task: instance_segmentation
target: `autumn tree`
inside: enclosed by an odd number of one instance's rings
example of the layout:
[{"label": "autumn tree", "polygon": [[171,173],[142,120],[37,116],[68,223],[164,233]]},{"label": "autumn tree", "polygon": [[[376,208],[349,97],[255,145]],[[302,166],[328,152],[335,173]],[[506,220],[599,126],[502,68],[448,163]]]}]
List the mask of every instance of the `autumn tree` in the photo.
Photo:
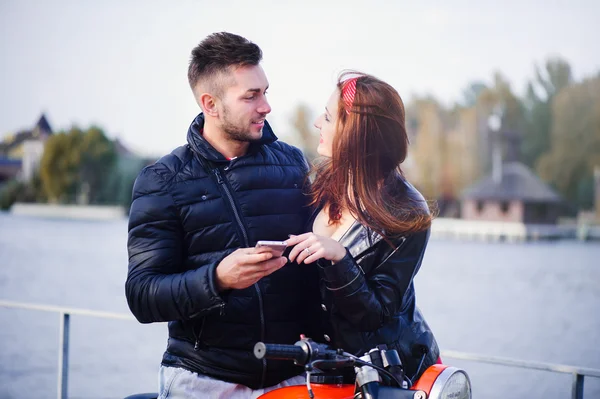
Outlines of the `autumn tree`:
[{"label": "autumn tree", "polygon": [[535,66],[535,78],[528,85],[524,101],[527,109],[527,126],[521,146],[522,158],[523,162],[532,168],[535,168],[537,162],[542,155],[550,150],[552,123],[553,119],[551,105],[555,95],[562,89],[572,83],[572,77],[571,68],[568,62],[560,58],[552,58],[547,60],[543,68]]},{"label": "autumn tree", "polygon": [[591,208],[593,204],[593,192],[594,188],[593,177],[594,167],[600,165],[600,77],[595,77],[563,88],[554,95],[551,105],[552,114],[549,151],[541,156],[538,164],[537,171],[542,178],[555,186],[570,203],[580,208]]},{"label": "autumn tree", "polygon": [[113,144],[104,134],[102,130],[96,127],[91,127],[85,131],[73,126],[70,130],[52,135],[46,142],[43,155],[40,164],[40,176],[43,188],[51,202],[72,202],[78,194],[85,193],[87,197],[87,202],[96,203],[102,202],[106,197],[106,183],[113,170],[113,166],[116,159],[116,152]]}]

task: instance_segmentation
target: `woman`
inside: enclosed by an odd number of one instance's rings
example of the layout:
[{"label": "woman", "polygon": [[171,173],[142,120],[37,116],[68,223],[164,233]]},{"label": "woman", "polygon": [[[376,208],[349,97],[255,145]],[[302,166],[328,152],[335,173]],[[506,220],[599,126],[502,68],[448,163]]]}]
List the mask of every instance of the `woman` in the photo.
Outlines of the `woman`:
[{"label": "woman", "polygon": [[393,87],[370,75],[360,74],[351,77],[346,73],[341,75],[336,88],[330,98],[324,112],[314,123],[322,135],[317,151],[326,159],[316,169],[316,176],[310,191],[314,210],[308,226],[312,232],[288,238],[288,246],[295,246],[288,255],[291,261],[308,264],[317,262],[321,279],[322,307],[328,319],[325,337],[333,346],[361,356],[370,349],[383,343],[399,352],[407,376],[413,380],[438,360],[439,350],[432,333],[416,306],[413,279],[420,266],[428,240],[432,217],[423,196],[403,178],[400,166],[406,157],[408,145],[403,102]]}]

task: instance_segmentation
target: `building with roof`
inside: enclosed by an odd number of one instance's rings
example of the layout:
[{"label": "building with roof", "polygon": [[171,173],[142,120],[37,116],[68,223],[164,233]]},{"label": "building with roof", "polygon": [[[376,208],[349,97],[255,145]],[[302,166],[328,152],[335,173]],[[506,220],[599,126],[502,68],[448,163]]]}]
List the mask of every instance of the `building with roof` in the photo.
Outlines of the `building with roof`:
[{"label": "building with roof", "polygon": [[561,212],[563,204],[561,197],[550,187],[546,184],[526,166],[518,161],[499,165],[491,174],[463,192],[461,200],[461,217],[466,220],[514,222],[529,224],[555,224]]},{"label": "building with roof", "polygon": [[30,180],[37,169],[43,153],[44,143],[53,133],[52,129],[45,115],[46,114],[42,114],[35,125],[30,129],[21,130],[14,134],[7,135],[0,143],[0,182],[16,178],[20,178],[24,180]]}]

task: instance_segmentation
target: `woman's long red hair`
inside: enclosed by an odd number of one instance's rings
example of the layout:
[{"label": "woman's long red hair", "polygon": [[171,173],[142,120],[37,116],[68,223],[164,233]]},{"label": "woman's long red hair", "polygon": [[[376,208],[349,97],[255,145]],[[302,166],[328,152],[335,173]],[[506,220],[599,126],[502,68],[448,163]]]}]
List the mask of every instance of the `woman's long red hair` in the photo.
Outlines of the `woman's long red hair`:
[{"label": "woman's long red hair", "polygon": [[346,209],[357,218],[359,222],[388,239],[401,235],[422,231],[430,227],[432,216],[422,199],[409,197],[406,193],[406,186],[398,181],[404,179],[400,166],[406,158],[409,142],[405,126],[405,114],[403,102],[395,89],[388,84],[370,75],[353,72],[347,72],[340,75],[337,83],[341,93],[344,82],[350,74],[354,77],[358,76],[354,101],[351,108],[346,108],[341,98],[338,103],[336,132],[333,142],[333,156],[314,167],[315,179],[311,186],[311,205],[329,204],[329,220],[335,222],[339,217],[340,209]]}]

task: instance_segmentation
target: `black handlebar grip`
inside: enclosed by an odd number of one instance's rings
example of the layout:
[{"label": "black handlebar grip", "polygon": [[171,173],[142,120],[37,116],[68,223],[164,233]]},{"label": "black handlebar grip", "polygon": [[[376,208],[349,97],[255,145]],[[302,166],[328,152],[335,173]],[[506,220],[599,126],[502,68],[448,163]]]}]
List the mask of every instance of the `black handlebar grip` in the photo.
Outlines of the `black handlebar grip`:
[{"label": "black handlebar grip", "polygon": [[300,346],[294,345],[272,344],[266,344],[262,342],[257,342],[254,347],[254,355],[259,359],[265,358],[270,359],[293,360],[298,364],[304,365],[308,358],[308,354]]}]

